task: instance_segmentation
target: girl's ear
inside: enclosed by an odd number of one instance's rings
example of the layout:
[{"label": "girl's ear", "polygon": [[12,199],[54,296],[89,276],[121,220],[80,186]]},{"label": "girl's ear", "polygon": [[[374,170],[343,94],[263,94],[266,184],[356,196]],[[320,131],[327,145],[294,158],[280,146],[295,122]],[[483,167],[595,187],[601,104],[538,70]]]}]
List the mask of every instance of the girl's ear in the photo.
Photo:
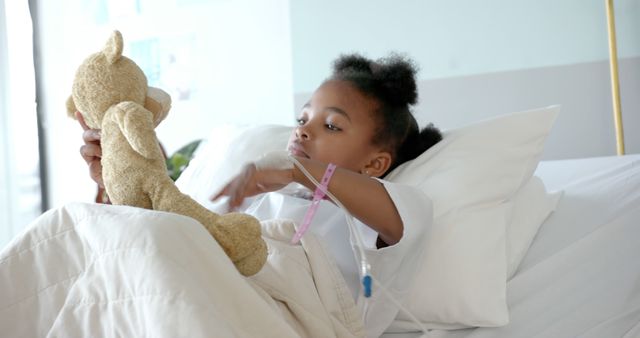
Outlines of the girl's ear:
[{"label": "girl's ear", "polygon": [[390,153],[386,151],[381,151],[373,154],[371,158],[361,171],[361,173],[373,177],[379,177],[383,175],[387,171],[391,165],[392,157]]}]

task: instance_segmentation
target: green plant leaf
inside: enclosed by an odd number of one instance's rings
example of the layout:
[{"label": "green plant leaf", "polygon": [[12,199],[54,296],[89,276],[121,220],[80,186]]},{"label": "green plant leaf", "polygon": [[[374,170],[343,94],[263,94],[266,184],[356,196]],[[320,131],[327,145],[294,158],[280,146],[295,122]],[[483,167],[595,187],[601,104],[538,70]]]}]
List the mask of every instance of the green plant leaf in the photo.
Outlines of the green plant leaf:
[{"label": "green plant leaf", "polygon": [[199,139],[191,142],[186,145],[182,147],[178,150],[166,160],[166,164],[168,173],[172,180],[176,181],[187,167],[189,163],[193,157],[196,151],[202,140]]}]

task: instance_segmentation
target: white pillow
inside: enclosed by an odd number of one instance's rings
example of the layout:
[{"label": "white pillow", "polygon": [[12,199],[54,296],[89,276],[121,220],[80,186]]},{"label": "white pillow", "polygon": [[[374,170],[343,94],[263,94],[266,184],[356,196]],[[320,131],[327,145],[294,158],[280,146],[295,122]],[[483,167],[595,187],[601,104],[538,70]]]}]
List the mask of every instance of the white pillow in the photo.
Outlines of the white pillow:
[{"label": "white pillow", "polygon": [[[506,301],[507,262],[506,251],[506,227],[511,218],[512,200],[518,190],[530,180],[540,158],[546,138],[557,116],[559,106],[545,108],[506,115],[445,132],[443,140],[415,159],[400,166],[387,176],[388,180],[420,187],[432,200],[434,208],[434,224],[425,246],[425,254],[423,264],[418,270],[414,285],[405,304],[408,310],[428,327],[447,329],[474,326],[501,326],[508,323],[508,311]],[[408,321],[406,314],[400,313],[397,320]]]},{"label": "white pillow", "polygon": [[217,210],[222,209],[223,200],[218,203],[212,203],[208,197],[217,192],[233,177],[237,174],[245,164],[255,160],[262,155],[275,150],[285,150],[290,135],[293,127],[278,125],[222,125],[213,128],[208,138],[197,150],[191,162],[176,182],[179,189],[210,209]]},{"label": "white pillow", "polygon": [[[471,326],[498,326],[508,323],[506,300],[507,271],[515,271],[542,222],[556,204],[546,201],[551,197],[536,183],[530,181],[542,151],[545,139],[555,120],[559,106],[506,115],[445,132],[443,140],[417,158],[402,165],[389,174],[386,179],[420,187],[434,201],[435,223],[425,251],[424,265],[420,267],[411,297],[405,304],[416,317],[432,328],[455,328]],[[284,149],[293,126],[221,126],[214,129],[208,142],[201,146],[193,160],[177,182],[181,190],[207,206],[208,197],[219,189],[248,162],[267,152]],[[513,219],[518,230],[506,231],[506,226]],[[402,312],[398,317],[399,321],[409,320]]]},{"label": "white pillow", "polygon": [[506,246],[507,264],[507,279],[510,280],[515,274],[518,268],[535,237],[541,225],[555,209],[563,192],[559,191],[552,193],[548,193],[542,180],[538,176],[533,176],[526,185],[521,188],[512,200],[513,203],[511,219],[507,226],[506,232],[507,236]]}]

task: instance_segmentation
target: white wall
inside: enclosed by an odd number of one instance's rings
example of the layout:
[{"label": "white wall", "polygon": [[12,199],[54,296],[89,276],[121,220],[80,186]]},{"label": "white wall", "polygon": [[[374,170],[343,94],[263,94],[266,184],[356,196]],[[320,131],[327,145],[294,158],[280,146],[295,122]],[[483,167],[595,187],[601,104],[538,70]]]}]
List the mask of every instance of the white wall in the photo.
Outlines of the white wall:
[{"label": "white wall", "polygon": [[[419,86],[422,103],[417,108],[418,118],[423,124],[430,121],[444,128],[458,127],[470,121],[476,121],[498,115],[559,103],[562,107],[559,116],[548,138],[543,156],[544,160],[605,156],[614,155],[616,151],[609,77],[609,65],[607,61],[597,61],[577,64],[552,66],[466,76],[443,79],[423,80]],[[640,92],[640,57],[620,59],[620,84],[624,89],[621,94],[627,153],[640,153],[640,97],[633,94]]]},{"label": "white wall", "polygon": [[[358,52],[373,58],[385,56],[391,51],[405,52],[421,66],[419,85],[420,101],[414,111],[420,123],[433,122],[442,129],[453,128],[493,116],[555,104],[564,106],[549,139],[543,159],[556,159],[614,155],[615,148],[608,60],[608,46],[605,7],[604,1],[565,0],[515,1],[499,0],[475,1],[357,1],[343,2],[332,0],[321,2],[301,1],[292,3],[292,24],[295,107],[300,108],[315,87],[329,74],[331,61],[342,52]],[[622,0],[615,3],[623,118],[625,125],[627,153],[640,153],[640,102],[637,94],[640,90],[640,0]]]},{"label": "white wall", "polygon": [[[598,61],[608,58],[605,5],[605,0],[487,0],[483,1],[463,0],[444,1],[426,0],[389,1],[383,0],[360,0],[344,1],[336,0],[314,1],[291,1],[294,90],[298,92],[310,92],[328,75],[330,62],[340,53],[356,51],[375,58],[383,56],[393,50],[407,53],[418,62],[422,69],[420,79],[444,78],[494,72]],[[615,0],[615,6],[619,58],[640,56],[640,2],[636,0]]]}]

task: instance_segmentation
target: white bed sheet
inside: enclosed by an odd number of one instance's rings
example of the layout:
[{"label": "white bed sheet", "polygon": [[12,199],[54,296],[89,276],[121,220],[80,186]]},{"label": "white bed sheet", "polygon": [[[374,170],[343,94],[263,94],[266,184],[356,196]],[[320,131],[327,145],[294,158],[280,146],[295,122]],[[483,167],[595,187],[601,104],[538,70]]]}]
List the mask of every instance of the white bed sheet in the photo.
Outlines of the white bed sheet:
[{"label": "white bed sheet", "polygon": [[[628,155],[621,157],[609,157],[541,162],[535,174],[543,179],[549,191],[560,190],[565,191],[555,212],[544,222],[516,274],[508,284],[507,295],[510,312],[510,323],[503,327],[444,331],[432,330],[426,337],[456,338],[573,337],[640,337],[640,155]],[[383,337],[419,337],[420,333],[387,333]]]},{"label": "white bed sheet", "polygon": [[263,234],[269,246],[269,258],[264,268],[249,279],[241,276],[221,248],[196,220],[180,215],[123,206],[72,203],[49,211],[38,218],[19,236],[0,252],[0,337],[267,337],[364,337],[364,330],[359,313],[339,272],[316,237],[308,233],[297,246],[288,244],[295,231],[293,222],[281,220],[263,221]]}]

